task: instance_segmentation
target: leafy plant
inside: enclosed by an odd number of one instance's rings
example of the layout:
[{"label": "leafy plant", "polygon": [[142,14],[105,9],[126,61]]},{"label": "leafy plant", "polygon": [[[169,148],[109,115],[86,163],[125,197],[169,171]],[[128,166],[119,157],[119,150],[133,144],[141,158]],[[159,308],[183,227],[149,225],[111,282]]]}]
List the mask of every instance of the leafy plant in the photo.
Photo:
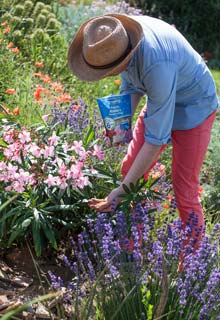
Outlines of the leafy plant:
[{"label": "leafy plant", "polygon": [[[88,219],[86,228],[77,238],[71,239],[71,259],[63,254],[63,261],[73,274],[72,281],[67,285],[50,272],[52,286],[66,293],[63,303],[72,303],[74,307],[70,316],[73,319],[87,319],[94,318],[110,320],[129,319],[131,314],[133,319],[158,319],[165,318],[169,320],[177,319],[186,320],[208,319],[213,320],[218,318],[220,272],[219,265],[219,224],[213,227],[210,235],[204,236],[199,248],[195,251],[193,243],[183,244],[195,227],[193,214],[189,220],[188,227],[183,231],[180,219],[172,219],[168,209],[168,220],[157,226],[157,221],[161,213],[157,212],[149,213],[146,206],[136,204],[135,212],[128,209],[133,217],[130,237],[127,232],[126,214],[121,211],[110,214],[99,214],[96,221]],[[178,271],[179,260],[182,255],[184,258],[182,271]]]},{"label": "leafy plant", "polygon": [[[99,185],[99,176],[98,171],[93,168],[98,161],[100,166],[104,158],[104,154],[100,146],[97,145],[93,135],[86,136],[85,143],[87,150],[83,147],[83,142],[74,140],[71,131],[60,131],[59,127],[55,132],[54,127],[36,125],[31,128],[26,128],[7,123],[3,125],[1,135],[1,151],[0,172],[1,190],[4,195],[0,209],[1,211],[1,239],[7,239],[7,245],[10,245],[19,238],[24,238],[32,234],[36,252],[40,256],[46,240],[57,250],[57,238],[62,228],[77,229],[82,225],[87,213],[88,209],[85,205],[85,200],[107,189]],[[11,197],[15,200],[10,202]],[[94,184],[97,186],[94,191]]]}]

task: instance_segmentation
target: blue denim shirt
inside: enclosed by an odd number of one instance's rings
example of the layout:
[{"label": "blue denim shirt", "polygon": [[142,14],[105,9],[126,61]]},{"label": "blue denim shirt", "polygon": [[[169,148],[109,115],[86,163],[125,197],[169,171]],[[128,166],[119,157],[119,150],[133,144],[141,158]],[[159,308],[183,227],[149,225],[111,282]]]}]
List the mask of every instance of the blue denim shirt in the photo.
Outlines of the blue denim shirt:
[{"label": "blue denim shirt", "polygon": [[215,84],[211,74],[201,56],[196,52],[182,35],[172,26],[159,19],[146,16],[131,16],[143,26],[144,36],[140,45],[133,56],[126,70],[121,73],[122,78],[121,93],[127,93],[131,94],[138,93],[147,96],[147,110],[145,116],[145,139],[150,143],[154,145],[162,145],[170,142],[171,134],[171,130],[185,130],[193,128],[202,123],[218,106],[218,101]]}]

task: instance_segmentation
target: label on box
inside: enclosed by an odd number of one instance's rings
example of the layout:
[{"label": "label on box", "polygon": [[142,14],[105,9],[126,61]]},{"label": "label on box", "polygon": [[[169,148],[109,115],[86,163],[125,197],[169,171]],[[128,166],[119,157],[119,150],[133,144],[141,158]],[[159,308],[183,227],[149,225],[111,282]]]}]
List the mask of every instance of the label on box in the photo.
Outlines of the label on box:
[{"label": "label on box", "polygon": [[106,136],[110,138],[111,143],[114,145],[120,144],[127,143],[132,139],[132,124],[131,101],[131,96],[127,94],[121,95],[113,95],[100,98],[97,99],[98,104],[105,127],[106,131]]}]

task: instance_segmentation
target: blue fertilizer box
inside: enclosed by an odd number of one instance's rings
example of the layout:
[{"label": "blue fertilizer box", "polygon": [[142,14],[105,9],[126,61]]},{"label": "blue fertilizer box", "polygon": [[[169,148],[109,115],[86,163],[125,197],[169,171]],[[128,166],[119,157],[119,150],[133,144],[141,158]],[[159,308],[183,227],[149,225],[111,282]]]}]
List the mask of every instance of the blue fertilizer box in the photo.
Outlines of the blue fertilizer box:
[{"label": "blue fertilizer box", "polygon": [[124,94],[120,95],[111,95],[97,99],[98,106],[103,120],[106,132],[106,136],[109,138],[112,145],[124,144],[129,142],[132,138],[132,123],[131,100],[131,96],[128,94]]}]

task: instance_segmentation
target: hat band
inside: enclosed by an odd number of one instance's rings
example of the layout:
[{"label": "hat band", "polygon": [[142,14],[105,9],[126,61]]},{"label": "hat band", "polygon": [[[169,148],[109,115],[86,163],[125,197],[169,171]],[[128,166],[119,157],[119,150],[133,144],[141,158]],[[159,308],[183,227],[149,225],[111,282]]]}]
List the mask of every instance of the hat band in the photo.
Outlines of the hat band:
[{"label": "hat band", "polygon": [[95,69],[104,69],[112,67],[118,64],[124,60],[129,53],[131,51],[132,47],[129,36],[128,38],[128,45],[125,51],[122,56],[117,59],[114,61],[112,63],[101,66],[95,66],[87,62],[83,54],[82,55],[84,60],[86,64]]}]

